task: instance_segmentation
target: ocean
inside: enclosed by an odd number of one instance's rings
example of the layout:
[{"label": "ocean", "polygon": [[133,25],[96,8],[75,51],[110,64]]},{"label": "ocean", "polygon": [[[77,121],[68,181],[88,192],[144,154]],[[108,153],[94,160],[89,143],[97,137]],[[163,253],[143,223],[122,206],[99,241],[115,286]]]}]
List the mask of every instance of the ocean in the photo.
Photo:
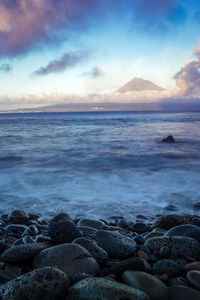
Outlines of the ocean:
[{"label": "ocean", "polygon": [[[132,112],[85,112],[81,113],[46,113],[0,114],[0,213],[9,212],[17,208],[47,216],[53,215],[59,212],[66,212],[73,217],[108,218],[115,215],[132,219],[138,214],[150,217],[156,214],[172,212],[191,213],[199,215],[199,210],[194,208],[194,204],[200,202],[200,113],[196,112],[186,113]],[[170,134],[174,135],[177,142],[172,144],[162,143],[161,140]]]}]

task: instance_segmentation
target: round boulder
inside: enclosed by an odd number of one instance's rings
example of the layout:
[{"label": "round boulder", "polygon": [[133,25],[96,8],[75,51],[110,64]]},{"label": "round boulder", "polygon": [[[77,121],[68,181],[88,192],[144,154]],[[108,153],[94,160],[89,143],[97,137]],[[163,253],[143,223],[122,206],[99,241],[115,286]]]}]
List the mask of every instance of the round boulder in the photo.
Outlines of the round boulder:
[{"label": "round boulder", "polygon": [[172,228],[165,233],[165,236],[183,236],[190,237],[196,239],[199,243],[200,241],[200,228],[197,226],[189,224],[185,224],[187,225],[182,225],[176,226]]}]

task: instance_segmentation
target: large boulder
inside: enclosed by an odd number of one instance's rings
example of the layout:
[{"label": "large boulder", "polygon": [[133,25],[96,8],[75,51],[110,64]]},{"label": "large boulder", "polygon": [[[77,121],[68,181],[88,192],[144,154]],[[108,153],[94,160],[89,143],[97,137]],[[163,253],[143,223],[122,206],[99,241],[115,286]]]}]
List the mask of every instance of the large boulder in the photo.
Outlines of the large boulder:
[{"label": "large boulder", "polygon": [[101,278],[87,278],[78,282],[72,286],[69,290],[68,296],[67,300],[123,300],[121,299],[128,300],[150,300],[147,294],[143,293],[143,292],[128,286],[124,284]]},{"label": "large boulder", "polygon": [[55,268],[51,268],[47,267],[30,272],[26,274],[4,284],[0,288],[0,296],[2,300],[48,300],[55,300],[62,299],[67,293],[69,285],[69,280],[66,274],[59,270]]},{"label": "large boulder", "polygon": [[190,237],[196,239],[199,243],[200,241],[200,228],[197,226],[189,224],[185,224],[187,225],[182,225],[176,226],[172,228],[165,233],[165,236],[183,236]]},{"label": "large boulder", "polygon": [[153,223],[153,227],[155,227],[162,228],[167,230],[171,229],[171,228],[179,225],[188,224],[192,224],[193,222],[193,217],[190,215],[183,215],[173,214],[169,214],[167,215],[162,215],[156,219],[157,220]]},{"label": "large boulder", "polygon": [[61,244],[63,245],[58,245],[44,250],[37,255],[34,261],[34,268],[40,268],[48,266],[55,267],[66,273],[70,277],[71,277],[78,273],[85,273],[95,275],[99,272],[99,266],[96,260],[91,255],[87,250],[79,245],[73,244]]}]

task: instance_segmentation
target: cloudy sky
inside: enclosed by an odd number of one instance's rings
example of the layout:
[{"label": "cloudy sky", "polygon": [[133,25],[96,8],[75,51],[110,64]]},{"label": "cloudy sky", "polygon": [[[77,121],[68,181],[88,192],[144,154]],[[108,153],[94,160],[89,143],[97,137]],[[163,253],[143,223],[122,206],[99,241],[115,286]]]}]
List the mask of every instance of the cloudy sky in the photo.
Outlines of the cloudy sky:
[{"label": "cloudy sky", "polygon": [[[28,107],[35,107],[63,103],[71,105],[90,104],[98,108],[103,103],[108,105],[110,109],[116,105],[138,103],[158,105],[165,109],[172,105],[180,107],[184,105],[197,108],[200,102],[200,0],[194,0],[72,0],[0,0],[0,110]],[[145,91],[139,92],[113,93],[134,77],[138,77],[152,81],[166,90],[159,92]]]}]

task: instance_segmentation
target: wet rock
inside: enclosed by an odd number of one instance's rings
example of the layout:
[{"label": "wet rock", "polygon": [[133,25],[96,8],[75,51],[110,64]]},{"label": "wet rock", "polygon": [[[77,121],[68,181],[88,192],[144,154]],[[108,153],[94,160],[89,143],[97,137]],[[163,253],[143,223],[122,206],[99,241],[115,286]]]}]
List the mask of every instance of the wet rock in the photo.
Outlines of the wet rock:
[{"label": "wet rock", "polygon": [[165,233],[165,236],[185,236],[190,237],[196,239],[199,243],[200,241],[200,228],[197,226],[189,224],[185,224],[187,225],[182,225],[176,226],[172,228]]},{"label": "wet rock", "polygon": [[125,271],[123,275],[123,282],[128,285],[144,292],[149,296],[151,300],[167,300],[169,299],[168,294],[168,289],[166,285],[156,277],[144,272],[132,271]]},{"label": "wet rock", "polygon": [[137,222],[139,223],[135,223],[132,227],[132,229],[134,232],[141,233],[148,231],[148,227],[145,223],[141,222]]},{"label": "wet rock", "polygon": [[81,219],[80,221],[79,219],[78,226],[82,226],[92,228],[98,230],[104,229],[104,225],[105,226],[103,222],[95,220],[87,219]]},{"label": "wet rock", "polygon": [[165,246],[162,246],[160,250],[160,256],[163,258],[168,258],[169,257],[171,253],[169,247]]},{"label": "wet rock", "polygon": [[190,256],[196,259],[200,259],[200,244],[195,240],[191,238],[187,237],[153,237],[155,238],[150,238],[145,242],[145,246],[147,246],[153,254],[159,257],[160,255],[160,251],[161,247],[166,246],[169,248],[173,257],[185,257]]},{"label": "wet rock", "polygon": [[25,223],[29,221],[29,215],[25,212],[22,210],[15,210],[9,214],[8,217],[8,221],[15,224],[27,224]]},{"label": "wet rock", "polygon": [[18,263],[30,260],[32,260],[36,254],[43,250],[47,247],[45,244],[38,244],[32,243],[34,244],[21,245],[13,246],[6,250],[5,250],[1,256],[2,261],[12,263]]},{"label": "wet rock", "polygon": [[187,278],[191,285],[192,286],[197,289],[200,290],[200,271],[196,270],[191,270],[193,271],[189,271],[187,274]]},{"label": "wet rock", "polygon": [[163,259],[156,262],[153,267],[153,273],[156,274],[167,274],[169,278],[170,277],[177,276],[182,274],[184,269],[182,265],[177,263],[174,261],[170,259]]},{"label": "wet rock", "polygon": [[73,244],[61,244],[63,245],[58,245],[44,250],[37,255],[34,261],[34,268],[39,268],[49,266],[56,267],[66,273],[70,278],[78,273],[87,273],[92,275],[96,275],[99,271],[99,266],[96,260],[91,255],[87,250],[79,245]]},{"label": "wet rock", "polygon": [[32,225],[31,224],[28,228],[27,227],[23,233],[23,236],[29,235],[32,236],[36,236],[38,234],[38,230],[36,226]]},{"label": "wet rock", "polygon": [[77,226],[77,228],[81,233],[83,236],[86,236],[94,234],[97,230],[93,228],[84,226]]},{"label": "wet rock", "polygon": [[78,230],[76,226],[67,214],[63,213],[56,215],[49,223],[48,230],[49,235],[51,238],[53,243],[56,244],[70,243],[71,242],[75,239],[82,236],[81,232]]},{"label": "wet rock", "polygon": [[74,244],[77,244],[85,248],[91,255],[92,256],[101,264],[105,263],[109,258],[108,253],[103,249],[99,247],[95,241],[90,240],[86,238],[78,238],[73,241]]},{"label": "wet rock", "polygon": [[162,142],[173,143],[175,142],[175,140],[173,136],[171,135],[167,136],[167,137],[162,139]]},{"label": "wet rock", "polygon": [[71,285],[72,285],[78,282],[83,279],[89,278],[90,277],[94,277],[90,274],[84,273],[76,273],[78,274],[74,274],[70,279],[70,281]]},{"label": "wet rock", "polygon": [[188,224],[192,224],[193,220],[192,216],[190,215],[183,215],[173,214],[169,214],[167,215],[163,215],[159,217],[158,218],[153,224],[153,227],[159,227],[167,230],[171,229],[171,228],[179,225]]},{"label": "wet rock", "polygon": [[172,285],[174,286],[170,286],[169,289],[170,300],[180,300],[178,299],[185,300],[196,300],[200,299],[200,291],[194,289],[183,285]]},{"label": "wet rock", "polygon": [[185,271],[187,272],[193,270],[200,270],[200,262],[191,262],[193,263],[189,263],[185,265]]},{"label": "wet rock", "polygon": [[23,243],[26,244],[34,243],[34,240],[31,236],[27,235],[23,238]]},{"label": "wet rock", "polygon": [[136,244],[134,240],[116,232],[107,231],[103,230],[98,230],[94,235],[94,237],[98,245],[102,248],[107,251],[109,255],[113,258],[126,258],[130,257],[135,253],[136,249]]},{"label": "wet rock", "polygon": [[7,226],[6,225],[5,229],[14,233],[20,234],[21,235],[27,227],[28,226],[17,224],[11,224]]},{"label": "wet rock", "polygon": [[13,277],[17,277],[20,276],[22,272],[21,268],[15,265],[7,264],[6,263],[5,270],[9,275],[10,273]]},{"label": "wet rock", "polygon": [[169,286],[176,285],[181,285],[188,286],[188,281],[183,277],[173,277],[175,278],[171,278],[169,281]]},{"label": "wet rock", "polygon": [[31,272],[17,278],[5,284],[0,287],[0,294],[2,300],[27,300],[25,299],[34,300],[54,300],[63,299],[67,292],[69,286],[69,282],[68,278],[66,274],[55,268],[43,268]]},{"label": "wet rock", "polygon": [[155,232],[151,232],[147,234],[144,236],[145,240],[146,240],[152,237],[159,237],[164,235],[164,233],[162,232],[157,231]]},{"label": "wet rock", "polygon": [[69,289],[68,298],[70,300],[123,300],[121,299],[128,300],[151,300],[146,294],[141,291],[135,289],[124,284],[115,282],[115,281],[105,279],[101,278],[88,278],[80,281],[75,284]]},{"label": "wet rock", "polygon": [[134,241],[138,244],[136,245],[140,245],[144,244],[145,240],[141,235],[137,235],[135,236],[134,236],[133,240],[134,238]]},{"label": "wet rock", "polygon": [[4,239],[2,240],[0,240],[0,254],[2,254],[8,247],[8,245]]},{"label": "wet rock", "polygon": [[23,238],[19,238],[21,239],[17,239],[12,245],[13,246],[20,245],[24,245],[24,241]]},{"label": "wet rock", "polygon": [[39,243],[48,242],[50,243],[51,242],[51,238],[47,236],[43,235],[37,235],[35,239],[35,243]]},{"label": "wet rock", "polygon": [[150,260],[149,259],[149,256],[148,255],[145,251],[141,250],[140,249],[137,253],[138,257],[146,261]]},{"label": "wet rock", "polygon": [[109,268],[105,270],[104,269],[103,275],[112,274],[120,275],[121,274],[125,271],[127,270],[144,271],[149,271],[150,267],[148,263],[144,260],[140,258],[136,257],[133,257],[126,259],[119,262],[115,264]]}]

